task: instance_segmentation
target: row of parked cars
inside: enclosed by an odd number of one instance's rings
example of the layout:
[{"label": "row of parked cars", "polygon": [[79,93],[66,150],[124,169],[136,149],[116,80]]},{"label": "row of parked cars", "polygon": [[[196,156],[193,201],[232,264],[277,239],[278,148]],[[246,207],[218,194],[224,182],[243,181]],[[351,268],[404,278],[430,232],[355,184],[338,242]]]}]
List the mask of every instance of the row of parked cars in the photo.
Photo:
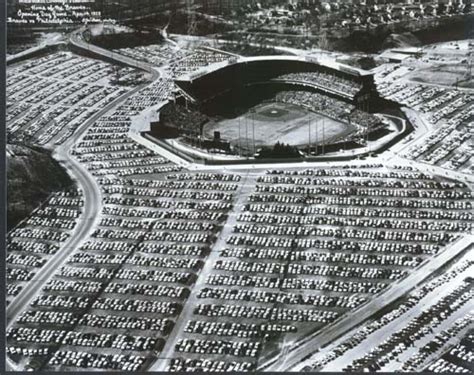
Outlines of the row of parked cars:
[{"label": "row of parked cars", "polygon": [[[409,167],[391,168],[378,164],[365,167],[318,168],[303,170],[272,170],[257,178],[257,185],[241,208],[232,231],[226,238],[226,245],[220,252],[213,269],[198,293],[200,302],[194,313],[194,321],[207,323],[190,323],[183,338],[196,339],[205,331],[207,336],[217,338],[226,331],[214,322],[214,318],[225,316],[226,323],[236,325],[246,323],[254,326],[268,322],[276,324],[292,324],[298,331],[286,333],[296,339],[308,331],[314,332],[356,309],[384,290],[392,283],[405,277],[412,270],[437,253],[471,226],[470,222],[462,223],[461,218],[469,217],[470,193],[463,184],[433,178]],[[350,194],[351,189],[363,190],[369,195],[365,198]],[[374,218],[358,218],[359,212],[371,212]],[[387,198],[382,191],[396,194],[402,198]],[[256,343],[258,338],[239,333]],[[348,192],[347,198],[338,194],[343,190]],[[425,222],[413,220],[419,217],[426,217]]]},{"label": "row of parked cars", "polygon": [[240,289],[211,288],[207,287],[199,291],[198,298],[205,299],[218,299],[226,301],[242,301],[273,304],[276,303],[288,305],[302,305],[347,308],[354,308],[366,301],[366,298],[358,295],[344,296],[329,296],[321,294],[307,294],[291,292],[279,292],[258,290]]},{"label": "row of parked cars", "polygon": [[394,84],[386,83],[377,85],[382,95],[412,108],[422,114],[426,121],[436,126],[431,133],[420,142],[411,147],[405,152],[405,156],[432,164],[456,170],[461,169],[468,165],[469,157],[462,157],[468,152],[469,140],[469,132],[465,127],[472,119],[474,112],[473,106],[474,96],[470,93],[459,91],[454,88],[438,87],[412,83]]},{"label": "row of parked cars", "polygon": [[[472,345],[474,340],[474,333],[472,329],[469,329],[459,343],[445,353],[440,358],[429,365],[425,370],[434,373],[470,373],[471,371],[474,360],[472,349]],[[456,326],[455,325],[456,330],[472,323],[473,316],[471,315],[458,320]],[[447,340],[445,338],[439,340]],[[449,335],[447,339],[451,338]]]},{"label": "row of parked cars", "polygon": [[209,317],[226,317],[235,318],[258,319],[263,319],[268,322],[280,321],[309,322],[315,322],[328,323],[336,319],[339,315],[337,312],[319,309],[292,309],[273,307],[264,307],[248,305],[243,306],[235,305],[205,304],[199,304],[194,311],[195,314]]},{"label": "row of parked cars", "polygon": [[59,191],[52,194],[45,203],[32,212],[30,217],[21,222],[7,234],[7,282],[10,286],[7,301],[16,296],[22,290],[25,281],[29,281],[51,258],[65,243],[76,226],[81,214],[84,201],[80,190],[73,188],[69,190]]},{"label": "row of parked cars", "polygon": [[430,333],[452,314],[473,298],[472,287],[471,281],[465,281],[450,293],[410,320],[404,327],[393,333],[385,340],[380,344],[370,350],[363,356],[354,360],[350,366],[345,369],[352,371],[359,371],[365,368],[372,370],[382,369],[388,363],[410,347],[414,343]]},{"label": "row of parked cars", "polygon": [[80,351],[65,350],[60,350],[55,352],[53,357],[48,362],[48,366],[59,366],[68,368],[83,369],[111,370],[128,371],[138,371],[146,361],[146,357],[134,355],[116,354],[103,354]]},{"label": "row of parked cars", "polygon": [[167,371],[172,372],[245,372],[252,371],[255,367],[253,363],[249,362],[231,361],[225,361],[205,359],[194,359],[172,358],[167,368]]},{"label": "row of parked cars", "polygon": [[426,282],[410,293],[397,307],[378,318],[370,321],[355,330],[331,349],[320,355],[316,354],[309,362],[306,369],[312,371],[318,371],[322,369],[331,362],[336,360],[349,351],[359,346],[365,345],[365,340],[372,334],[382,329],[390,323],[408,313],[419,304],[419,302],[431,293],[440,293],[456,278],[472,269],[474,262],[470,260],[462,260],[454,265],[444,273],[431,280]]},{"label": "row of parked cars", "polygon": [[[404,371],[412,372],[422,367],[432,355],[437,353],[443,349],[452,339],[456,338],[459,333],[467,326],[473,323],[473,317],[470,313],[456,320],[453,325],[435,335],[435,337],[425,345],[416,353],[409,358],[403,365],[401,369]],[[474,359],[473,353],[469,351],[469,349],[460,344],[449,352],[451,355],[456,356],[460,363],[464,363],[462,362],[472,363]],[[433,366],[433,369],[441,370],[437,366]]]},{"label": "row of parked cars", "polygon": [[[107,78],[113,74],[112,65],[107,63],[86,58],[67,52],[57,52],[46,57],[34,60],[40,63],[36,66],[28,62],[9,69],[9,83],[7,87],[8,95],[10,99],[8,131],[8,136],[11,141],[26,142],[42,145],[48,144],[54,140],[57,145],[62,143],[73,134],[80,124],[84,122],[96,113],[99,109],[126,93],[128,89],[111,85]],[[16,109],[22,106],[24,110],[19,113]]]}]

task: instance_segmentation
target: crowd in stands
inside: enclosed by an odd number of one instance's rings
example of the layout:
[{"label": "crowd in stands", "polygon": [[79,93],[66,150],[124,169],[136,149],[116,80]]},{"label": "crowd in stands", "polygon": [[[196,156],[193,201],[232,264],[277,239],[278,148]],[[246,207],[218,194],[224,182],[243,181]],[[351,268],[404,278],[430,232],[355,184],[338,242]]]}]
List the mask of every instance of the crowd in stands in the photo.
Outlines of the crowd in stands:
[{"label": "crowd in stands", "polygon": [[206,123],[209,119],[206,115],[199,111],[178,104],[176,105],[170,105],[163,107],[160,113],[160,124],[154,126],[159,126],[163,125],[172,127],[178,129],[181,133],[192,135],[201,134],[201,130],[204,123]]},{"label": "crowd in stands", "polygon": [[325,95],[308,91],[298,91],[281,91],[275,96],[275,100],[280,102],[302,106],[314,111],[319,112],[329,117],[337,119],[345,119],[348,115],[355,107],[352,105]]},{"label": "crowd in stands", "polygon": [[291,73],[282,75],[275,78],[275,80],[290,81],[298,82],[306,85],[313,86],[328,92],[337,94],[344,97],[352,98],[362,89],[362,84],[348,78],[343,78],[333,74],[321,72],[305,72],[303,73]]},{"label": "crowd in stands", "polygon": [[337,99],[314,92],[299,90],[290,91],[282,91],[276,94],[275,100],[280,102],[302,106],[312,111],[317,112],[334,119],[341,121],[350,123],[360,128],[359,135],[367,129],[374,131],[384,126],[381,120],[376,116],[358,109],[353,105]]}]

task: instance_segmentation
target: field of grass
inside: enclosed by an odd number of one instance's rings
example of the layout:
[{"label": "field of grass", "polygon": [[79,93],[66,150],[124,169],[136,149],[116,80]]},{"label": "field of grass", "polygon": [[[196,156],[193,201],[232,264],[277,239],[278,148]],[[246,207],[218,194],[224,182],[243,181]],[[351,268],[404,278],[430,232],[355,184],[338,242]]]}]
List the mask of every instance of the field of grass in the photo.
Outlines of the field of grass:
[{"label": "field of grass", "polygon": [[209,123],[204,126],[204,135],[209,138],[213,137],[215,131],[220,131],[222,140],[230,141],[232,145],[243,150],[253,150],[254,139],[256,149],[263,146],[272,146],[278,142],[298,146],[306,146],[311,135],[311,144],[322,144],[324,135],[325,143],[330,143],[338,138],[346,136],[355,130],[354,126],[331,119],[298,106],[281,103],[264,103],[250,109],[247,113],[242,116],[217,122]]},{"label": "field of grass", "polygon": [[459,87],[474,88],[474,79],[468,76],[468,71],[469,69],[467,64],[449,64],[434,67],[413,72],[409,77],[413,81],[425,83],[434,83],[447,86],[455,86],[457,82]]}]

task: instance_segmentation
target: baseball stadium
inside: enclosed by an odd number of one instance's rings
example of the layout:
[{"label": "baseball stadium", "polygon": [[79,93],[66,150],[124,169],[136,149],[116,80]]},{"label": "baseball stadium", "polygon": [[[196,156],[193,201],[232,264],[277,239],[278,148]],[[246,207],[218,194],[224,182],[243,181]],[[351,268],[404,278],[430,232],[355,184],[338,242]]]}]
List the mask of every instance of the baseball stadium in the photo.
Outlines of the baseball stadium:
[{"label": "baseball stadium", "polygon": [[179,94],[177,99],[160,108],[159,121],[152,123],[148,137],[178,145],[181,152],[193,154],[200,150],[212,155],[240,158],[305,158],[333,154],[341,154],[342,150],[356,150],[367,146],[369,142],[398,134],[400,130],[389,118],[378,112],[394,106],[378,96],[372,73],[333,62],[326,62],[307,57],[283,56],[261,56],[257,57],[233,57],[227,61],[216,63],[176,79],[174,83]]}]

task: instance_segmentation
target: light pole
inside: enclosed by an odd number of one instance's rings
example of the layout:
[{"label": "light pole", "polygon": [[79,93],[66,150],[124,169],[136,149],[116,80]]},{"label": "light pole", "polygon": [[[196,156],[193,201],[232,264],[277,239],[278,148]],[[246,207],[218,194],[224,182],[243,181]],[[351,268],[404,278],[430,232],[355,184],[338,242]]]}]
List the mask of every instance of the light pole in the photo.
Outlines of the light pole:
[{"label": "light pole", "polygon": [[239,157],[241,157],[241,127],[240,129],[241,125],[241,119],[239,115],[238,120],[238,141],[239,153]]},{"label": "light pole", "polygon": [[253,154],[254,156],[256,151],[255,148],[255,112],[253,109],[252,116],[252,128],[253,144]]},{"label": "light pole", "polygon": [[324,156],[325,140],[325,117],[323,117],[322,135],[322,153]]},{"label": "light pole", "polygon": [[318,122],[316,122],[315,133],[315,151],[317,157],[318,154]]},{"label": "light pole", "polygon": [[246,132],[246,154],[248,160],[249,147],[248,130],[248,119],[246,116],[245,120]]},{"label": "light pole", "polygon": [[309,117],[309,113],[307,117],[308,119],[308,156],[312,155],[311,154],[311,127]]}]

